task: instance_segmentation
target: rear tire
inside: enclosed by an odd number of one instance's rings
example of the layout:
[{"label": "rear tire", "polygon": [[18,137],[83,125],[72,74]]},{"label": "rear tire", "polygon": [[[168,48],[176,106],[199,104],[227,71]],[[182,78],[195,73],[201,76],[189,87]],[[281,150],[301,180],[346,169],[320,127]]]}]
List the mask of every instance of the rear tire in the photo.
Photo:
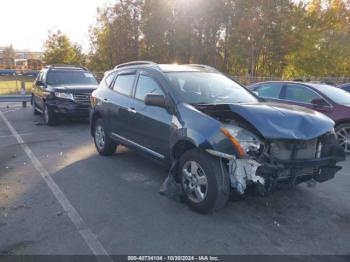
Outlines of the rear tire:
[{"label": "rear tire", "polygon": [[51,108],[46,104],[45,105],[44,110],[43,112],[45,124],[50,125],[48,126],[53,126],[57,124],[57,116]]},{"label": "rear tire", "polygon": [[198,149],[191,149],[183,154],[180,158],[179,165],[178,174],[186,202],[189,207],[195,211],[201,213],[210,213],[222,208],[225,206],[229,198],[230,192],[230,183],[227,169],[221,159],[212,156]]},{"label": "rear tire", "polygon": [[96,149],[99,153],[100,154],[104,156],[109,156],[114,154],[116,150],[117,146],[117,144],[108,136],[108,132],[106,131],[106,127],[103,120],[102,119],[98,119],[94,124],[94,141]]}]

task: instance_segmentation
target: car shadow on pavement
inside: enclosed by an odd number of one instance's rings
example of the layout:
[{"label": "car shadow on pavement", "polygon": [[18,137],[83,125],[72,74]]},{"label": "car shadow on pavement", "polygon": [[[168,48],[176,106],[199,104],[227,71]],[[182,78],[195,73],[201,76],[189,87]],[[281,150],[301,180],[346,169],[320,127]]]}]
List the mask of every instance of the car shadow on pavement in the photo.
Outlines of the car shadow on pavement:
[{"label": "car shadow on pavement", "polygon": [[[311,189],[301,184],[295,188],[279,190],[266,197],[259,197],[252,193],[242,196],[234,196],[225,208],[211,215],[200,215],[190,210],[185,204],[170,200],[159,194],[159,189],[167,175],[167,170],[146,158],[121,146],[112,157],[103,157],[94,152],[92,143],[88,147],[91,152],[85,157],[58,167],[51,175],[66,196],[95,234],[99,236],[100,242],[115,254],[140,253],[172,253],[201,254],[205,253],[226,254],[343,254],[348,249],[350,224],[350,209],[348,204],[350,183],[348,177],[341,176]],[[30,253],[46,239],[56,238],[38,227],[34,231],[33,235],[40,235],[41,242],[35,238],[18,239],[18,243],[31,240],[31,245],[20,247],[15,253]],[[41,210],[45,215],[38,213],[34,220],[40,225],[42,218],[45,226],[50,226],[46,216],[55,217],[54,221],[65,219],[69,222],[68,217],[60,208],[50,209]],[[17,206],[27,202],[29,196],[33,199],[43,199],[42,195],[35,197],[47,185],[42,181],[31,188],[27,195],[19,195],[12,201],[12,205]],[[23,220],[31,210],[30,205],[39,205],[34,201],[29,201],[29,209],[22,209]],[[64,239],[64,234],[60,234],[58,239]],[[86,150],[83,143],[79,146]],[[8,243],[5,252],[12,243]],[[3,222],[9,224],[8,218]],[[4,227],[16,226],[12,224]]]}]

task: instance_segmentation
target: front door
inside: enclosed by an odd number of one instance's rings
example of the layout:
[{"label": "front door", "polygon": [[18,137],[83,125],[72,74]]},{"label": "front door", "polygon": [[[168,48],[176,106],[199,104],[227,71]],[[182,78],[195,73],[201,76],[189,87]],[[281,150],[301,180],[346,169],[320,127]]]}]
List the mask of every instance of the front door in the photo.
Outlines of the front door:
[{"label": "front door", "polygon": [[139,75],[134,94],[134,98],[129,113],[129,121],[131,130],[130,135],[132,141],[142,146],[144,150],[156,157],[164,160],[168,156],[169,150],[169,140],[171,129],[171,124],[173,116],[167,109],[154,106],[149,106],[144,103],[145,96],[148,94],[156,94],[165,95],[162,85],[156,78],[149,74],[145,73],[138,74]]}]

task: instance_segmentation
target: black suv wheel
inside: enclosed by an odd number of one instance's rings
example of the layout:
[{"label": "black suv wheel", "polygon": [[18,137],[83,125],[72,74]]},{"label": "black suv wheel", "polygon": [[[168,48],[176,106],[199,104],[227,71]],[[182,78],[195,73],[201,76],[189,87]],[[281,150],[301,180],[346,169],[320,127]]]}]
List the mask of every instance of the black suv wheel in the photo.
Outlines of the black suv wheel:
[{"label": "black suv wheel", "polygon": [[186,202],[191,209],[201,213],[209,213],[217,210],[225,206],[229,198],[230,184],[228,173],[220,159],[213,157],[198,149],[193,149],[184,153],[181,157],[179,163],[179,176]]},{"label": "black suv wheel", "polygon": [[95,123],[94,128],[94,138],[95,146],[97,150],[101,155],[108,156],[113,154],[116,150],[117,144],[113,141],[111,140],[107,134],[105,125],[102,119],[98,119]]},{"label": "black suv wheel", "polygon": [[32,95],[32,102],[33,114],[35,115],[39,115],[40,113],[37,109],[36,103],[34,98]]},{"label": "black suv wheel", "polygon": [[45,124],[50,125],[48,126],[52,126],[55,125],[57,122],[57,117],[51,108],[46,104],[45,105],[44,110],[43,112]]}]

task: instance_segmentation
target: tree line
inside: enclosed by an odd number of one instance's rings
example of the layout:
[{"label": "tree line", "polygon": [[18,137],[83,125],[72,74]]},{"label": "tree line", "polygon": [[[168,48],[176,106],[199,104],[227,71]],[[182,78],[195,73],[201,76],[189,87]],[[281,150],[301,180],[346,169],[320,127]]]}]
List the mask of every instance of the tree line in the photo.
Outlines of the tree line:
[{"label": "tree line", "polygon": [[[84,55],[78,45],[70,43],[68,37],[59,32],[50,35],[45,47],[44,57],[47,62],[72,62],[83,63],[95,71],[105,71],[121,63],[133,60],[150,60],[160,63],[198,63],[210,65],[232,75],[271,76],[290,78],[303,76],[334,77],[350,77],[350,0],[312,0],[307,2],[291,0],[120,0],[110,6],[97,10],[97,22],[90,27],[90,41],[91,45],[89,53]],[[64,50],[67,59],[60,53]]]}]

